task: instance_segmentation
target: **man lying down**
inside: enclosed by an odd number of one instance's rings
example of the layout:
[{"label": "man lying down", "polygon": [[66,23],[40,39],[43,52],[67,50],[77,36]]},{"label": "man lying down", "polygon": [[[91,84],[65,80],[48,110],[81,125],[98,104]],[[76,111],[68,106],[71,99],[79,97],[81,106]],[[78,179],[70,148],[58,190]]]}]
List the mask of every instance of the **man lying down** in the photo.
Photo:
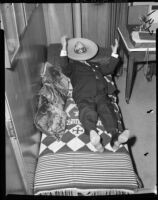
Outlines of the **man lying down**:
[{"label": "man lying down", "polygon": [[[106,81],[105,82],[104,76],[108,75],[113,73],[119,61],[117,52],[118,46],[118,42],[115,38],[115,46],[111,45],[112,53],[109,62],[105,64],[95,63],[95,64],[89,61],[97,54],[98,50],[98,46],[92,41],[85,38],[76,38],[68,39],[65,35],[61,39],[62,48],[60,55],[60,64],[63,72],[68,78],[69,76],[73,89],[73,98],[79,110],[79,119],[85,129],[85,133],[90,136],[90,140],[92,144],[99,152],[103,152],[104,148],[101,143],[100,137],[97,132],[96,125],[99,117],[106,131],[112,135],[110,144],[113,150],[114,151],[118,150],[121,144],[127,142],[129,138],[129,130],[125,130],[121,133],[118,132],[117,116],[114,111],[113,105],[112,105],[108,96]],[[74,61],[69,63],[68,59],[69,58]]]}]

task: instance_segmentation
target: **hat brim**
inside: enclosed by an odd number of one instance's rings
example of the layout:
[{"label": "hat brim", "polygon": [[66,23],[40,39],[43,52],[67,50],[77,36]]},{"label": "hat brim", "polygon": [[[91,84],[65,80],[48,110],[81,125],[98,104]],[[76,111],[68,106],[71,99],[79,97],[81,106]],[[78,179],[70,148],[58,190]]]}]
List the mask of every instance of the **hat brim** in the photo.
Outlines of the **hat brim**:
[{"label": "hat brim", "polygon": [[[84,38],[73,38],[69,40],[68,41],[68,56],[70,59],[77,60],[88,60],[94,57],[98,51],[98,46],[92,41],[88,39]],[[87,51],[81,54],[76,53],[74,50],[76,42],[78,42],[78,41],[82,43],[83,43],[87,50]]]}]

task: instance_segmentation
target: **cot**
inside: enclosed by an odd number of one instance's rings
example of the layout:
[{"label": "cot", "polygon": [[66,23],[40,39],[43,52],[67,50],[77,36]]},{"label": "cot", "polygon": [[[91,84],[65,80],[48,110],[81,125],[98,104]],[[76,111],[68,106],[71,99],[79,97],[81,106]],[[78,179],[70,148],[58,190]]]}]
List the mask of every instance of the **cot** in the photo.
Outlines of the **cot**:
[{"label": "cot", "polygon": [[[69,83],[69,94],[65,104],[65,111],[67,114],[65,133],[59,141],[54,138],[42,132],[39,155],[36,169],[34,185],[34,195],[75,196],[86,196],[109,195],[128,194],[132,194],[140,188],[142,187],[141,182],[133,167],[131,157],[129,153],[127,145],[122,145],[117,152],[113,152],[110,146],[110,141],[111,135],[107,133],[99,118],[97,125],[98,132],[101,137],[103,145],[106,150],[102,153],[98,153],[95,148],[91,144],[88,136],[84,134],[84,130],[78,118],[78,109],[72,97],[72,87]],[[59,60],[60,44],[51,44],[48,49],[48,56],[47,60],[54,66],[59,65]],[[121,131],[123,127],[122,116],[117,101],[117,97],[114,95],[110,95],[112,105],[113,104],[118,117],[119,130]],[[114,83],[110,75],[105,77],[110,87],[113,87]]]}]

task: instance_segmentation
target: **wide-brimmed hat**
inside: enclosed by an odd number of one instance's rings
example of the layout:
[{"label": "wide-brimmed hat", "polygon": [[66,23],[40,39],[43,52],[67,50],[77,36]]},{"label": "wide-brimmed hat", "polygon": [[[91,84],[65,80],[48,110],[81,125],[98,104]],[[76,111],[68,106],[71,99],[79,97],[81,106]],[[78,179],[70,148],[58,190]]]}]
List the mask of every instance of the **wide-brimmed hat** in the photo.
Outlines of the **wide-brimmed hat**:
[{"label": "wide-brimmed hat", "polygon": [[95,56],[98,50],[98,46],[92,41],[88,39],[84,38],[73,38],[68,40],[68,56],[70,59],[77,60],[88,60]]}]

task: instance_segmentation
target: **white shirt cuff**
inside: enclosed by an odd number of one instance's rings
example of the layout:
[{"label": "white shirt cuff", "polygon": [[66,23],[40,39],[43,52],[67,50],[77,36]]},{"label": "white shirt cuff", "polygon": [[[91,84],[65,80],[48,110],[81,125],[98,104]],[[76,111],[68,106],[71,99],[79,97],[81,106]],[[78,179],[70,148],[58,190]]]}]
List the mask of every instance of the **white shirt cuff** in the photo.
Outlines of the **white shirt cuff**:
[{"label": "white shirt cuff", "polygon": [[61,56],[67,56],[67,51],[63,50],[61,50],[60,55]]},{"label": "white shirt cuff", "polygon": [[118,58],[118,54],[114,53],[112,53],[111,56],[117,58]]}]

